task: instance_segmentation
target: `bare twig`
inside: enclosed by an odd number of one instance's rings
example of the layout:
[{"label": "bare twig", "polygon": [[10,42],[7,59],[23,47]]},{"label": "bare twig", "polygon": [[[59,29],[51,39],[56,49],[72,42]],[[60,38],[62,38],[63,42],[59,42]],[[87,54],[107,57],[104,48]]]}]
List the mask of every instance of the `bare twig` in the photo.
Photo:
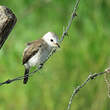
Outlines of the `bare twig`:
[{"label": "bare twig", "polygon": [[13,79],[9,79],[1,83],[0,82],[0,86],[4,85],[5,84],[9,84],[15,81],[20,80],[21,80],[27,77],[31,77],[34,73],[39,71],[42,67],[40,66],[39,65],[38,69],[37,69],[34,71],[30,73],[28,74],[30,75],[28,75],[17,77]]},{"label": "bare twig", "polygon": [[107,86],[108,92],[108,96],[110,99],[110,68],[108,68],[104,71],[106,71],[106,74],[104,74],[104,78]]},{"label": "bare twig", "polygon": [[74,98],[80,90],[82,88],[91,80],[95,79],[95,78],[108,72],[109,71],[110,73],[110,69],[107,69],[103,72],[98,73],[90,74],[86,80],[79,86],[78,86],[74,89],[70,98],[69,101],[68,105],[67,110],[70,110],[72,102]]},{"label": "bare twig", "polygon": [[80,0],[77,0],[73,10],[72,15],[67,26],[65,31],[63,32],[60,42],[62,42],[63,41],[65,36],[68,35],[68,30],[69,30],[73,20],[77,15],[76,13]]},{"label": "bare twig", "polygon": [[[66,28],[61,37],[60,43],[62,43],[62,41],[63,41],[65,36],[68,34],[68,30],[69,30],[73,20],[76,16],[77,14],[76,15],[76,11],[78,7],[78,5],[80,0],[77,0],[75,6],[73,10],[72,15]],[[43,67],[37,67],[39,68],[34,71],[28,74],[28,76],[26,75],[18,77],[15,78],[10,80],[10,79],[7,80],[1,83],[0,82],[0,86],[4,85],[5,84],[9,84],[15,81],[24,79],[25,77],[29,77],[33,75],[33,74],[38,71]],[[47,58],[43,63],[43,64],[57,51],[55,49],[53,50],[52,51]]]}]

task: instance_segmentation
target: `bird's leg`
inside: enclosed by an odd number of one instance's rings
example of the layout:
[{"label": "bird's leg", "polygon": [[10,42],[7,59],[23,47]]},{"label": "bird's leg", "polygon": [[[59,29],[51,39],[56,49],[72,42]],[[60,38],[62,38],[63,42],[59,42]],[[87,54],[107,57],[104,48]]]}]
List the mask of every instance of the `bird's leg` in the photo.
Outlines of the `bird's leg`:
[{"label": "bird's leg", "polygon": [[40,69],[43,67],[43,63],[42,62],[39,66],[39,70]]}]

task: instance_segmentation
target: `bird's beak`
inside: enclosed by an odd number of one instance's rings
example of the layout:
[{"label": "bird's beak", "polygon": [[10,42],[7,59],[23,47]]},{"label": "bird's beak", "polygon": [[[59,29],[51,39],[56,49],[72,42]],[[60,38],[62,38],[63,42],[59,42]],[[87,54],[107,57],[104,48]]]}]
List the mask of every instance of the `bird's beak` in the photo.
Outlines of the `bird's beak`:
[{"label": "bird's beak", "polygon": [[60,47],[59,43],[55,43],[55,46],[56,44],[59,49]]}]

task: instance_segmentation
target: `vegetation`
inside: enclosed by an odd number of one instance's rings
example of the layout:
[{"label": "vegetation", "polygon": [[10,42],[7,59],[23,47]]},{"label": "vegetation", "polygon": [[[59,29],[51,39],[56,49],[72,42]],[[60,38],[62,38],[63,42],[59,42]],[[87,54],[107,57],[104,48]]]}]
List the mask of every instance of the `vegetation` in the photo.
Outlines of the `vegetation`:
[{"label": "vegetation", "polygon": [[[51,57],[45,65],[43,69],[31,77],[27,85],[23,85],[22,81],[18,81],[10,84],[11,85],[5,85],[0,87],[0,110],[66,110],[67,106],[72,90],[84,80],[85,80],[90,72],[100,72],[109,66],[110,58],[110,48],[109,50],[110,42],[110,16],[109,12],[110,8],[110,0],[87,0],[83,1],[81,0],[79,6],[78,12],[78,16],[74,21],[69,31],[69,36],[65,38],[61,48],[55,55]],[[22,64],[22,54],[27,42],[32,41],[38,39],[46,33],[46,32],[51,31],[55,32],[60,38],[63,30],[63,28],[67,24],[71,14],[75,0],[0,0],[0,5],[4,5],[12,9],[16,15],[18,19],[17,23],[10,35],[8,39],[3,47],[0,51],[0,82],[1,82],[9,78],[13,78],[24,74],[24,68]],[[107,96],[107,89],[104,81],[104,77],[102,76],[91,82],[89,82],[87,86],[80,91],[73,101],[71,110],[109,110],[110,106],[109,101],[110,100]]]}]

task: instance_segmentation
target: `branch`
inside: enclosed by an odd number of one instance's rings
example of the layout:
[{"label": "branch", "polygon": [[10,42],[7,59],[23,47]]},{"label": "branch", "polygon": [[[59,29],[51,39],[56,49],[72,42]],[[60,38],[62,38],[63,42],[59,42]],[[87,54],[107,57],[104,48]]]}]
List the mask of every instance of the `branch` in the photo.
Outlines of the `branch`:
[{"label": "branch", "polygon": [[17,19],[15,15],[15,14],[12,12],[13,11],[8,8],[4,6],[0,6],[0,50],[1,48],[8,37],[9,33],[11,32],[13,28],[16,23]]},{"label": "branch", "polygon": [[95,79],[97,77],[102,75],[106,73],[110,73],[110,68],[107,69],[103,72],[98,73],[90,74],[86,80],[79,86],[78,86],[74,89],[70,98],[69,101],[68,105],[67,110],[70,110],[72,102],[74,98],[80,90],[82,88],[91,80]]},{"label": "branch", "polygon": [[[68,30],[69,30],[73,20],[76,16],[77,14],[76,15],[76,11],[78,7],[78,5],[80,0],[77,0],[73,10],[72,15],[66,28],[61,37],[60,44],[61,44],[64,39],[64,37],[68,35]],[[9,84],[15,81],[25,79],[23,78],[30,77],[31,76],[42,68],[42,66],[39,66],[37,70],[36,68],[36,70],[32,72],[27,75],[22,76],[18,77],[15,78],[10,80],[10,79],[7,80],[1,83],[0,82],[0,86],[4,85],[5,84]],[[43,63],[44,64],[56,51],[56,49],[53,49],[52,51]]]},{"label": "branch", "polygon": [[[108,72],[109,74],[104,74],[104,78],[107,86],[108,96],[110,98],[110,72]],[[106,69],[106,71],[107,71],[107,70]]]},{"label": "branch", "polygon": [[38,72],[42,67],[43,66],[39,66],[38,69],[37,69],[34,71],[24,76],[17,77],[13,79],[9,79],[1,83],[0,82],[0,86],[4,85],[5,84],[9,84],[15,81],[20,80],[21,80],[27,77],[31,77],[34,73]]},{"label": "branch", "polygon": [[63,32],[60,42],[62,42],[63,41],[65,36],[68,35],[68,30],[69,30],[73,20],[77,15],[76,12],[77,11],[80,0],[77,0],[73,10],[72,15],[67,26],[65,31]]}]

